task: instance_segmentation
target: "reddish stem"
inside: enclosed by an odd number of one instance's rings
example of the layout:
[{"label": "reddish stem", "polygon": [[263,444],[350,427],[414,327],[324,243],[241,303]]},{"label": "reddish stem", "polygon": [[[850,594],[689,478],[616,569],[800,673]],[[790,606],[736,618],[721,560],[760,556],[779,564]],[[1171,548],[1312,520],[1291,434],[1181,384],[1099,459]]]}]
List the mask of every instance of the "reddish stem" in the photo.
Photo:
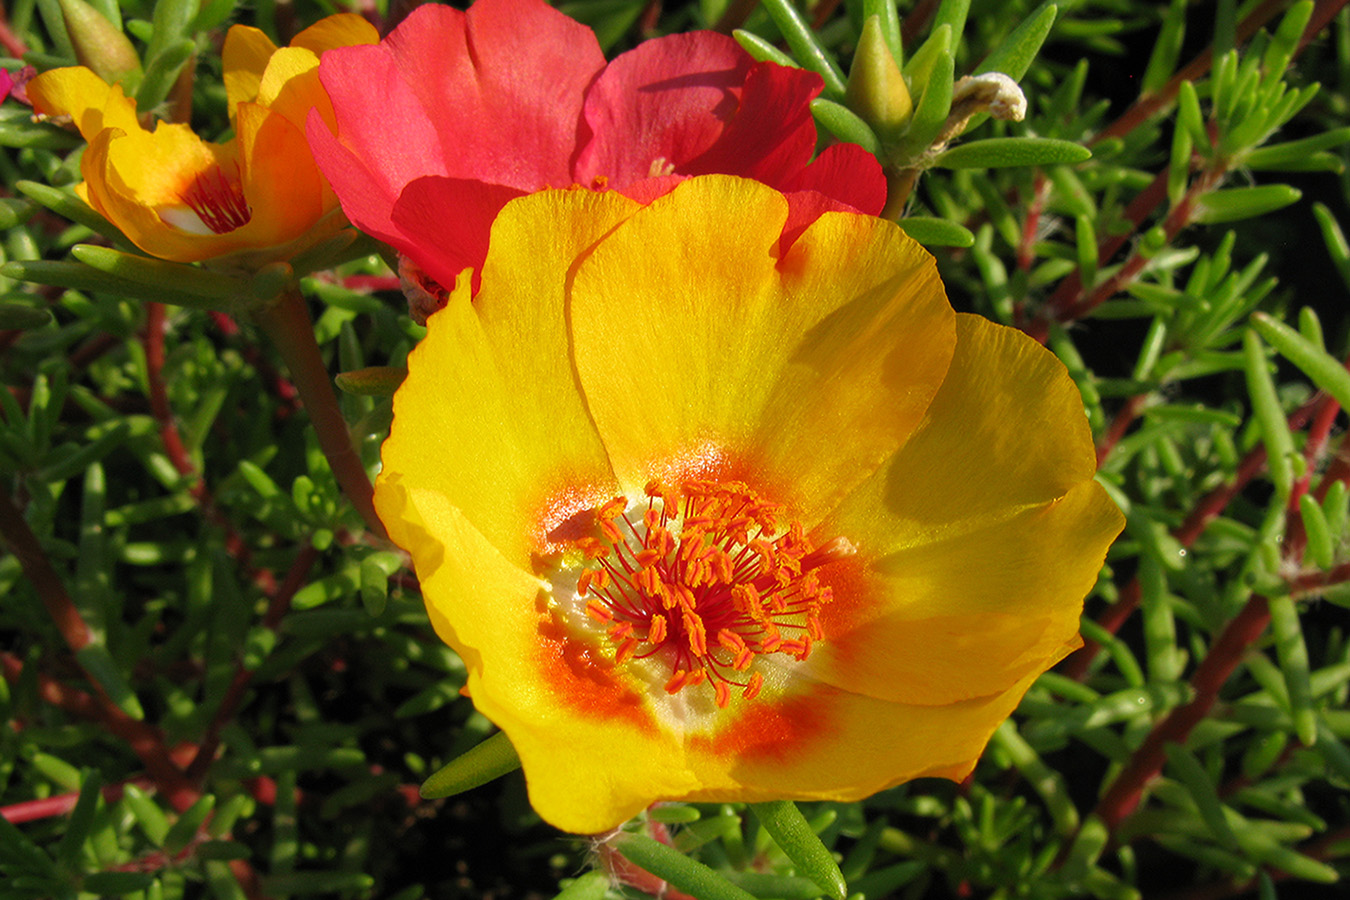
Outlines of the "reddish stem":
[{"label": "reddish stem", "polygon": [[298,292],[290,291],[256,313],[256,320],[280,353],[285,362],[313,425],[320,447],[328,461],[339,486],[375,535],[385,539],[387,535],[374,507],[372,486],[369,477],[352,441],[338,403],[332,380],[324,363],[314,336],[312,321],[304,299]]},{"label": "reddish stem", "polygon": [[[1210,491],[1193,508],[1181,524],[1170,532],[1183,547],[1190,548],[1210,524],[1262,469],[1267,459],[1264,444],[1257,444],[1241,461],[1232,481]],[[1109,633],[1115,634],[1135,611],[1140,600],[1140,585],[1135,577],[1125,585],[1116,601],[1098,616],[1097,623]],[[1062,664],[1061,674],[1077,680],[1085,677],[1093,661],[1102,648],[1098,641],[1085,637],[1083,646]],[[1298,430],[1305,426],[1319,405],[1321,395],[1316,395],[1297,409],[1287,420],[1291,430]],[[1350,478],[1350,462],[1345,475]]]},{"label": "reddish stem", "polygon": [[840,0],[822,0],[816,6],[812,13],[812,28],[818,31],[827,24],[838,8],[840,4]]},{"label": "reddish stem", "polygon": [[10,547],[71,651],[77,653],[89,645],[92,640],[89,629],[40,543],[4,486],[0,484],[0,536]]},{"label": "reddish stem", "polygon": [[[1207,716],[1217,700],[1219,691],[1236,669],[1247,651],[1262,635],[1271,619],[1266,597],[1254,593],[1240,613],[1224,627],[1189,682],[1195,694],[1190,702],[1173,710],[1156,726],[1104,794],[1094,812],[1112,832],[1136,809],[1149,782],[1162,771],[1168,743],[1184,744],[1193,728]],[[1334,416],[1326,410],[1337,408],[1335,402],[1325,397],[1314,397],[1314,428],[1323,433],[1312,436],[1313,454],[1317,453]],[[1285,539],[1284,560],[1301,562],[1305,538],[1300,519],[1295,518]],[[1322,578],[1350,578],[1350,565],[1342,565],[1327,573],[1316,573]],[[1335,462],[1343,463],[1350,440],[1344,437]],[[1334,474],[1330,468],[1324,479],[1344,477],[1339,467]]]},{"label": "reddish stem", "polygon": [[[186,772],[186,777],[196,784],[204,777],[219,747],[222,731],[237,713],[253,674],[241,660],[237,666],[230,684],[208,727],[195,755]],[[289,609],[291,600],[304,584],[309,571],[319,557],[319,552],[308,541],[297,555],[280,587],[270,601],[262,622],[263,626],[274,632]]]},{"label": "reddish stem", "polygon": [[1241,611],[1225,626],[1190,681],[1195,696],[1190,702],[1173,710],[1155,727],[1103,795],[1094,812],[1112,832],[1135,810],[1148,783],[1161,772],[1166,759],[1165,748],[1168,743],[1184,744],[1193,729],[1211,710],[1218,698],[1218,692],[1239,664],[1246,651],[1263,633],[1270,619],[1266,598],[1254,594]]},{"label": "reddish stem", "polygon": [[202,476],[197,470],[184,443],[169,401],[164,374],[166,356],[165,343],[167,320],[165,304],[149,301],[146,305],[147,319],[144,343],[146,356],[147,380],[152,413],[158,424],[160,437],[168,458],[179,474],[191,479],[188,491],[212,523],[223,530],[225,549],[254,580],[268,581],[270,574],[256,573],[251,568],[251,550],[229,521],[219,510]]},{"label": "reddish stem", "polygon": [[90,339],[72,352],[68,358],[71,365],[76,368],[84,368],[120,344],[120,339],[106,333],[100,333]]},{"label": "reddish stem", "polygon": [[[671,887],[669,883],[633,863],[614,847],[610,839],[616,836],[616,832],[600,839],[597,846],[602,869],[618,882],[663,900],[696,900],[691,897]],[[651,837],[662,844],[672,845],[670,830],[662,823],[648,820],[645,827]]]},{"label": "reddish stem", "polygon": [[[1173,76],[1158,92],[1140,97],[1125,113],[1095,136],[1089,143],[1096,143],[1110,137],[1122,137],[1128,134],[1171,103],[1175,98],[1183,82],[1196,80],[1209,71],[1213,63],[1213,49],[1210,45]],[[1251,37],[1255,32],[1288,5],[1289,0],[1265,0],[1237,25],[1235,38],[1237,43],[1241,44]],[[1335,0],[1337,7],[1347,0]]]},{"label": "reddish stem", "polygon": [[1029,271],[1035,259],[1034,250],[1035,239],[1040,227],[1041,216],[1050,192],[1050,185],[1043,171],[1037,170],[1035,175],[1032,196],[1028,206],[1017,253],[1018,267],[1024,271]]},{"label": "reddish stem", "polygon": [[0,47],[3,47],[7,55],[17,59],[21,59],[30,51],[25,42],[12,30],[6,17],[4,8],[0,6]]},{"label": "reddish stem", "polygon": [[160,438],[170,462],[181,475],[192,477],[194,482],[191,491],[195,497],[204,489],[175,423],[164,380],[166,312],[164,304],[156,302],[146,302],[147,320],[145,336],[145,348],[147,364],[147,378],[152,412],[159,425]]},{"label": "reddish stem", "polygon": [[1319,594],[1327,588],[1332,586],[1350,581],[1350,563],[1342,563],[1326,571],[1318,571],[1296,576],[1287,580],[1291,593],[1295,598]]},{"label": "reddish stem", "polygon": [[[1150,261],[1150,256],[1137,250],[1113,274],[1084,297],[1081,289],[1073,292],[1070,299],[1060,303],[1049,302],[1040,312],[1036,320],[1030,323],[1025,330],[1031,336],[1042,342],[1048,337],[1049,321],[1067,323],[1085,316],[1129,285]],[[1169,211],[1162,224],[1166,242],[1173,240],[1189,223],[1199,199],[1217,187],[1226,173],[1226,167],[1222,166],[1207,170],[1193,183],[1179,202]],[[1061,295],[1057,288],[1055,296]]]},{"label": "reddish stem", "polygon": [[[1098,246],[1098,267],[1103,266],[1121,249],[1159,205],[1166,200],[1170,169],[1164,168],[1127,206],[1123,214],[1123,220],[1129,224],[1129,228],[1121,233],[1103,239]],[[1045,305],[1052,311],[1072,304],[1081,296],[1083,288],[1080,271],[1075,270],[1061,282]],[[1049,328],[1045,322],[1033,322],[1025,329],[1033,336],[1040,332],[1032,329]]]},{"label": "reddish stem", "polygon": [[[1066,277],[1034,320],[1024,325],[1022,330],[1043,343],[1047,338],[1050,320],[1065,323],[1084,316],[1129,283],[1148,261],[1136,253],[1115,275],[1084,299],[1080,273],[1075,272]],[[1142,97],[1118,119],[1091,139],[1089,145],[1111,137],[1124,136],[1172,103],[1183,82],[1193,81],[1211,69],[1214,53],[1210,46],[1179,71],[1156,93]],[[1098,249],[1099,266],[1104,265],[1165,200],[1169,172],[1165,169],[1126,209],[1124,219],[1131,224],[1129,230],[1101,242]],[[1167,218],[1165,225],[1169,242],[1187,222],[1196,199],[1216,186],[1226,172],[1215,170],[1203,176]],[[1287,5],[1287,0],[1265,0],[1237,25],[1236,39],[1239,44],[1246,41]],[[1319,0],[1301,38],[1295,56],[1320,32],[1349,0]]]},{"label": "reddish stem", "polygon": [[[38,674],[37,679],[38,694],[43,701],[70,714],[99,724],[111,734],[125,742],[142,763],[158,791],[180,812],[191,806],[200,794],[187,781],[183,772],[173,760],[160,731],[150,724],[132,718],[104,697],[96,697],[65,685],[44,674]],[[11,654],[0,652],[0,667],[6,680],[14,685],[23,675],[23,663]]]},{"label": "reddish stem", "polygon": [[384,291],[402,291],[401,283],[397,276],[387,275],[351,275],[341,279],[342,285],[351,290],[361,290],[373,292]]},{"label": "reddish stem", "polygon": [[[80,796],[79,792],[72,792],[51,797],[21,802],[0,808],[0,817],[15,825],[63,815],[74,808]],[[106,785],[101,789],[102,796],[106,802],[115,802],[121,798],[126,784],[131,783],[144,790],[150,789],[154,786],[148,779],[138,778],[130,781]]]},{"label": "reddish stem", "polygon": [[1096,449],[1097,467],[1101,466],[1141,413],[1148,399],[1147,393],[1130,396],[1113,418],[1111,423]]},{"label": "reddish stem", "polygon": [[[929,24],[936,12],[939,0],[920,0],[904,18],[901,28],[902,44],[908,48],[917,40],[918,36]],[[953,35],[953,41],[957,39],[960,35]]]}]

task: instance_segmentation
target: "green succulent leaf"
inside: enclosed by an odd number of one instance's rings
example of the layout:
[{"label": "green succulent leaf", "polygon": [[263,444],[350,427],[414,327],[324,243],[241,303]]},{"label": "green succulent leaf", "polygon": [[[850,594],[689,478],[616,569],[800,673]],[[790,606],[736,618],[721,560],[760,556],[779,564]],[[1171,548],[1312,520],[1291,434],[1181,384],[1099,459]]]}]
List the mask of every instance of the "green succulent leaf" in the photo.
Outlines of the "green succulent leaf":
[{"label": "green succulent leaf", "polygon": [[1091,158],[1092,152],[1080,144],[1060,139],[1027,137],[1019,138],[1009,137],[978,140],[957,145],[934,158],[932,165],[936,167],[958,169],[1075,164]]}]

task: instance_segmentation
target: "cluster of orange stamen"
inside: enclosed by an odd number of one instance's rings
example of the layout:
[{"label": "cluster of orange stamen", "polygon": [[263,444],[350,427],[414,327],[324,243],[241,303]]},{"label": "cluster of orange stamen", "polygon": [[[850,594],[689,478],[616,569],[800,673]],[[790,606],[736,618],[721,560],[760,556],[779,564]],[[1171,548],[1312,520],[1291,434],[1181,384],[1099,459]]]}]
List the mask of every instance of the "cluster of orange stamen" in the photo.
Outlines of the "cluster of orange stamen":
[{"label": "cluster of orange stamen", "polygon": [[222,234],[246,225],[251,220],[251,210],[247,203],[239,180],[227,177],[220,166],[213,166],[207,171],[196,176],[189,187],[179,196],[213,233]]},{"label": "cluster of orange stamen", "polygon": [[718,707],[728,707],[734,687],[746,698],[754,698],[764,686],[762,674],[749,671],[757,657],[779,652],[804,661],[823,635],[819,612],[831,599],[831,589],[821,584],[813,569],[853,551],[847,541],[833,541],[819,549],[813,548],[796,521],[780,532],[776,519],[782,507],[762,500],[743,483],[688,480],[675,490],[655,481],[646,485],[646,508],[640,521],[633,520],[626,497],[617,497],[594,510],[598,533],[573,542],[595,567],[583,569],[577,583],[578,595],[587,599],[585,614],[605,627],[619,663],[661,654],[671,662],[672,674],[664,689],[672,695],[687,687],[711,683]]}]

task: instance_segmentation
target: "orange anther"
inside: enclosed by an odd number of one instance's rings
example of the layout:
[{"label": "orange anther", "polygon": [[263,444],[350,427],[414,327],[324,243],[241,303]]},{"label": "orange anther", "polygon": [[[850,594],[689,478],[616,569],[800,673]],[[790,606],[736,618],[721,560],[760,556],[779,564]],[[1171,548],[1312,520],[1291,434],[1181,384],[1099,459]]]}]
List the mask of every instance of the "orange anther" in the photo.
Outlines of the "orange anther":
[{"label": "orange anther", "polygon": [[719,584],[731,584],[734,580],[734,572],[730,557],[725,551],[717,550],[713,559],[713,564]]},{"label": "orange anther", "polygon": [[707,640],[705,628],[701,618],[691,609],[685,609],[682,614],[682,620],[690,650],[697,656],[701,657],[707,655]]},{"label": "orange anther", "polygon": [[731,693],[728,684],[724,681],[719,680],[715,684],[715,700],[718,707],[725,709],[730,704]]},{"label": "orange anther", "polygon": [[718,644],[723,648],[734,653],[738,653],[742,650],[746,649],[746,643],[740,634],[726,629],[720,629],[717,635]]},{"label": "orange anther", "polygon": [[669,553],[673,540],[670,532],[666,529],[658,525],[649,529],[646,542],[646,546],[651,549],[656,550],[663,556]]},{"label": "orange anther", "polygon": [[[577,573],[577,596],[585,598],[585,616],[604,625],[617,662],[650,657],[668,645],[671,649],[671,675],[664,688],[670,693],[710,681],[718,707],[728,707],[733,686],[748,698],[761,694],[763,675],[750,672],[758,655],[779,652],[804,660],[826,632],[819,609],[833,597],[812,570],[857,551],[846,540],[836,539],[814,549],[800,521],[777,525],[783,506],[763,500],[743,482],[691,479],[671,487],[654,478],[645,485],[646,506],[619,495],[592,509],[597,531],[572,543],[590,559],[610,561]],[[732,671],[749,675],[743,683]]]},{"label": "orange anther", "polygon": [[670,585],[670,589],[675,593],[677,602],[680,607],[692,613],[696,610],[697,603],[696,598],[690,588],[683,584],[677,584]]},{"label": "orange anther", "polygon": [[575,543],[577,547],[590,559],[596,559],[608,556],[610,552],[610,547],[597,539],[589,536],[578,539]]},{"label": "orange anther", "polygon": [[647,641],[654,645],[658,645],[665,641],[667,634],[667,623],[665,617],[659,614],[652,615],[649,625]]},{"label": "orange anther", "polygon": [[758,619],[762,613],[762,599],[753,584],[743,583],[733,587],[732,592],[733,606],[737,611],[747,615],[754,619]]},{"label": "orange anther", "polygon": [[766,629],[773,629],[767,631],[766,636],[761,642],[760,653],[772,653],[777,651],[784,646],[784,640],[771,623],[766,623]]},{"label": "orange anther", "polygon": [[619,544],[623,541],[623,537],[622,533],[616,524],[610,519],[601,518],[598,523],[601,531],[607,540],[612,544]]},{"label": "orange anther", "polygon": [[743,697],[747,699],[752,699],[760,693],[763,683],[763,679],[760,673],[756,672],[751,675],[748,683],[742,693]]},{"label": "orange anther", "polygon": [[656,593],[656,585],[659,584],[659,574],[654,569],[645,567],[640,569],[631,576],[634,586],[645,594],[652,595]]}]

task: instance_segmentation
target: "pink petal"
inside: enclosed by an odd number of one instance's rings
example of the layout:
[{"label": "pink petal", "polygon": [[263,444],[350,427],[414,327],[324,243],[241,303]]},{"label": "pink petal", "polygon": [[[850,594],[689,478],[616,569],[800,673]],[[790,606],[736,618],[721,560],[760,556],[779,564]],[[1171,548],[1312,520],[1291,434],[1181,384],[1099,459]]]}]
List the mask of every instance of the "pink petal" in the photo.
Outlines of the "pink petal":
[{"label": "pink petal", "polygon": [[[597,176],[608,179],[612,186],[621,186],[665,171],[671,166],[683,175],[682,166],[702,154],[717,141],[740,106],[740,91],[753,61],[731,38],[711,32],[693,32],[652,39],[613,59],[586,94],[582,148],[574,168],[577,184],[590,185]],[[653,164],[662,168],[654,173]]]},{"label": "pink petal", "polygon": [[398,235],[388,242],[416,263],[425,272],[447,289],[453,288],[458,274],[466,267],[474,267],[476,285],[488,248],[491,226],[497,214],[511,200],[528,192],[516,188],[473,180],[431,176],[414,180],[406,186],[393,209],[391,218]]},{"label": "pink petal", "polygon": [[569,165],[576,146],[584,91],[605,63],[592,31],[537,0],[478,0],[467,14],[438,4],[419,7],[379,45],[335,48],[324,55],[319,75],[332,100],[338,128],[336,140],[309,125],[315,156],[353,222],[384,237],[390,231],[392,210],[406,184],[427,174],[478,180],[525,190],[572,184]]},{"label": "pink petal", "polygon": [[689,161],[681,170],[686,174],[730,173],[751,177],[775,187],[797,174],[810,160],[815,148],[816,132],[809,105],[824,87],[821,78],[813,72],[759,62],[749,70],[744,83],[740,106],[716,143],[698,157]]},{"label": "pink petal", "polygon": [[887,187],[884,174],[876,157],[857,144],[836,144],[827,148],[804,169],[775,186],[786,193],[798,191],[814,191],[832,198],[849,208],[870,215],[879,215],[887,197]]},{"label": "pink petal", "polygon": [[824,213],[835,211],[855,213],[856,209],[828,195],[811,190],[784,192],[789,206],[788,215],[780,236],[779,245],[780,255],[786,254],[788,250],[803,231]]}]

